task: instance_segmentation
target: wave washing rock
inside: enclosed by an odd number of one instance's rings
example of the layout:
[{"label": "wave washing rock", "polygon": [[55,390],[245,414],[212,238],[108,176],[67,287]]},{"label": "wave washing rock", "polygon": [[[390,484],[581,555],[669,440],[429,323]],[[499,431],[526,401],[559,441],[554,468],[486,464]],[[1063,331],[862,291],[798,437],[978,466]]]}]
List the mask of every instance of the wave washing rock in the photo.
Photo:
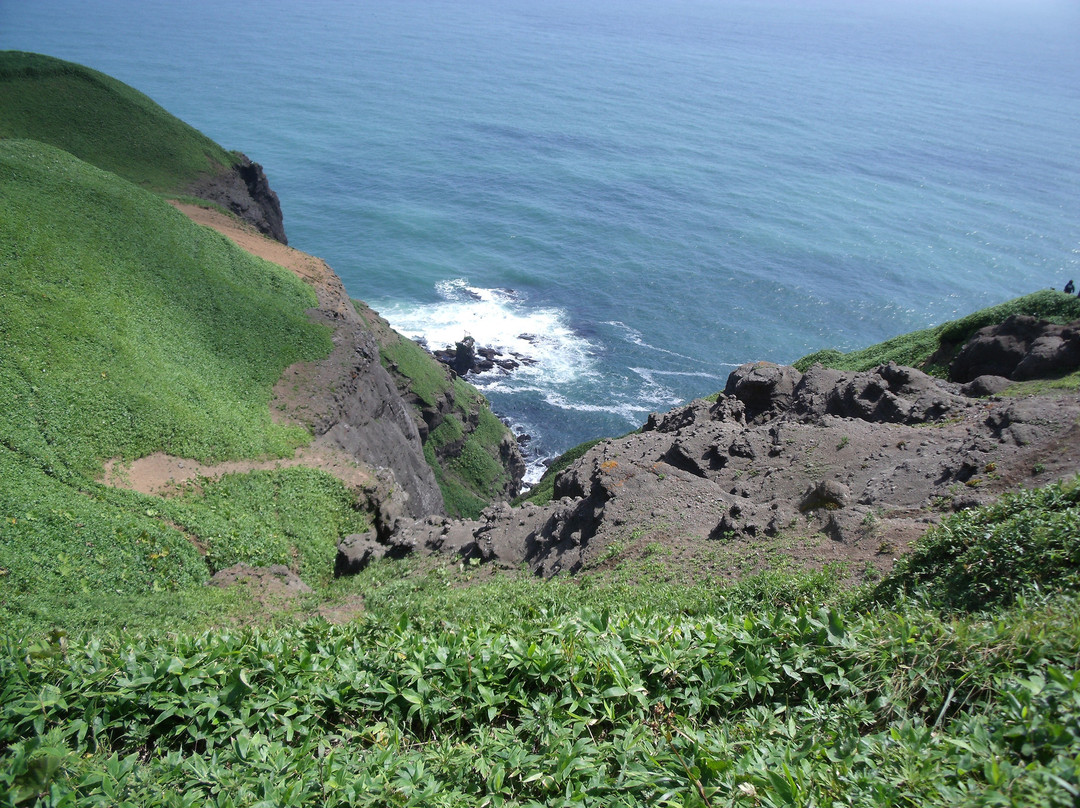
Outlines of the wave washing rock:
[{"label": "wave washing rock", "polygon": [[398,544],[516,567],[524,564],[543,577],[601,564],[608,547],[624,545],[643,530],[706,557],[712,547],[747,551],[767,537],[818,538],[805,553],[810,564],[835,558],[890,565],[892,558],[946,511],[971,506],[1042,471],[1037,484],[1074,472],[1080,452],[1080,403],[1075,395],[1010,399],[970,397],[959,384],[938,380],[916,370],[891,364],[858,374],[815,367],[802,374],[793,368],[756,363],[737,368],[716,403],[700,400],[650,419],[640,432],[595,445],[555,480],[555,500],[546,506],[490,507],[477,522],[457,522],[440,517],[402,523],[393,538]]}]

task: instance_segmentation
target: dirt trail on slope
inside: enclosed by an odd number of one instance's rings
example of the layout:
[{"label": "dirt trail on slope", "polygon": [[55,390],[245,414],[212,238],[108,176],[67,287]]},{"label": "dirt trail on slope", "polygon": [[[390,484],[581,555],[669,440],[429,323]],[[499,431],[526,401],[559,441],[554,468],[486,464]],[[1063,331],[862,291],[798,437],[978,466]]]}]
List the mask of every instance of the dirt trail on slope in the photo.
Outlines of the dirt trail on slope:
[{"label": "dirt trail on slope", "polygon": [[[179,493],[187,484],[200,478],[217,479],[226,474],[302,466],[323,470],[340,479],[353,490],[364,487],[374,480],[370,471],[329,440],[319,435],[309,446],[300,449],[290,458],[232,461],[215,464],[207,464],[158,452],[126,464],[113,459],[106,462],[103,482],[107,485],[135,490],[145,494],[166,495]],[[215,210],[171,201],[172,205],[196,223],[214,229],[251,254],[282,266],[313,287],[322,301],[340,281],[323,260],[280,243],[262,234],[254,228]],[[302,421],[301,413],[311,406],[310,385],[301,385],[305,395],[289,395],[298,386],[296,376],[312,363],[300,363],[284,372],[292,382],[288,385],[278,384],[270,410],[275,420],[293,423]]]}]

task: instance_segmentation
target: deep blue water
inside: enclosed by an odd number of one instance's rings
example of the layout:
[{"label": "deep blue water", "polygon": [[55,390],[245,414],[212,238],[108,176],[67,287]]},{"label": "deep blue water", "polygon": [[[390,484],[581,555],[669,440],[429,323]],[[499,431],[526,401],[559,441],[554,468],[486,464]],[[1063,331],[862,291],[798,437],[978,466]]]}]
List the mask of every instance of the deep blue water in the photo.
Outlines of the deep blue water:
[{"label": "deep blue water", "polygon": [[870,2],[851,0],[440,0],[211,2],[207,0],[0,0],[0,47],[38,51],[90,65],[132,84],[218,141],[262,163],[282,200],[291,244],[328,259],[353,296],[367,300],[403,331],[438,343],[472,333],[478,341],[531,355],[539,364],[506,377],[478,378],[496,410],[533,435],[536,449],[550,455],[589,437],[626,432],[654,411],[720,388],[733,365],[756,358],[787,362],[820,347],[856,348],[1080,275],[1080,5],[1069,0],[961,0]]}]

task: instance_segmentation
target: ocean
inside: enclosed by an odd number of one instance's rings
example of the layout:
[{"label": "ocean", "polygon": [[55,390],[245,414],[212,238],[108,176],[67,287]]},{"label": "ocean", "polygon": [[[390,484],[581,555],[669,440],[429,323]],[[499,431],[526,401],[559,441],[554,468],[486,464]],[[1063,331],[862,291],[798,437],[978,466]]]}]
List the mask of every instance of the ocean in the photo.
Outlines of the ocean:
[{"label": "ocean", "polygon": [[367,301],[401,331],[436,348],[470,334],[479,344],[526,356],[535,364],[471,378],[516,430],[529,434],[533,478],[547,459],[585,439],[626,433],[654,412],[721,389],[731,368],[750,360],[789,362],[819,347],[854,349],[1080,276],[1080,5],[1070,0],[529,0],[310,0],[302,4],[284,0],[3,0],[0,4],[0,48],[38,51],[91,66],[133,85],[214,139],[261,162],[281,199],[291,245],[327,259],[353,296]]}]

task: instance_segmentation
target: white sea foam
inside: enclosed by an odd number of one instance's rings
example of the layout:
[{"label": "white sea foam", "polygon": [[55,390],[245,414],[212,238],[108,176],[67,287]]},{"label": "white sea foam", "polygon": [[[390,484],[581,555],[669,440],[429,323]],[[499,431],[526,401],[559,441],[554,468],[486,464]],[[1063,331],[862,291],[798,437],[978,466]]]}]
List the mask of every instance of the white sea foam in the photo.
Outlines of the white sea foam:
[{"label": "white sea foam", "polygon": [[[496,349],[501,358],[527,358],[515,372],[522,380],[542,378],[545,386],[569,383],[595,372],[594,365],[595,346],[568,326],[566,312],[559,308],[530,306],[523,296],[511,289],[493,289],[471,286],[465,278],[437,282],[436,290],[442,300],[425,304],[396,303],[384,307],[381,313],[398,332],[415,339],[422,339],[430,350],[452,347],[466,336],[472,337],[478,346]],[[520,385],[514,385],[508,392],[520,392]],[[484,387],[499,382],[484,380]]]}]

